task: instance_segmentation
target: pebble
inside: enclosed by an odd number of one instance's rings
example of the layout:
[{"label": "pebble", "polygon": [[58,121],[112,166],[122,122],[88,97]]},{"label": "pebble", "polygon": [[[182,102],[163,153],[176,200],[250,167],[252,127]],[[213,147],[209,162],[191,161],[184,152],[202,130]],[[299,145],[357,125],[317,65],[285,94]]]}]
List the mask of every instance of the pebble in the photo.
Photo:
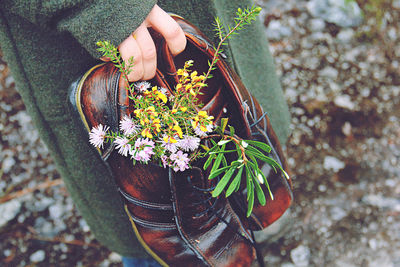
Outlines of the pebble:
[{"label": "pebble", "polygon": [[349,28],[346,28],[341,30],[336,37],[337,40],[342,43],[348,43],[353,39],[354,35],[355,34],[353,29]]},{"label": "pebble", "polygon": [[20,212],[22,204],[21,203],[18,199],[13,199],[11,200],[6,202],[2,204],[0,204],[0,229],[7,225],[9,221],[13,220],[17,215]]},{"label": "pebble", "polygon": [[338,70],[335,68],[329,66],[327,67],[326,67],[320,71],[319,70],[319,75],[323,77],[328,78],[334,80],[336,80],[338,76]]},{"label": "pebble", "polygon": [[274,20],[270,22],[266,31],[268,39],[275,40],[279,40],[285,37],[292,35],[292,32],[290,28],[281,24],[281,22],[277,20]]},{"label": "pebble", "polygon": [[290,256],[295,266],[304,267],[305,267],[309,266],[311,253],[309,248],[308,247],[304,245],[301,245],[290,251]]},{"label": "pebble", "polygon": [[6,174],[10,172],[12,168],[16,163],[16,162],[13,157],[6,157],[3,161],[1,167],[2,171]]},{"label": "pebble", "polygon": [[50,217],[54,220],[57,220],[61,218],[65,212],[63,209],[63,208],[62,204],[57,203],[49,207],[49,213]]},{"label": "pebble", "polygon": [[38,200],[39,199],[36,199],[32,202],[28,202],[24,205],[28,208],[27,209],[33,212],[39,212],[43,211],[49,207],[50,205],[54,204],[54,199],[49,197],[43,197]]},{"label": "pebble", "polygon": [[345,163],[336,158],[332,156],[326,156],[324,159],[324,164],[323,162],[324,169],[329,170],[334,170],[332,171],[337,172],[341,169],[345,167]]},{"label": "pebble", "polygon": [[312,0],[307,3],[307,7],[309,11],[314,17],[321,18],[328,22],[334,23],[341,27],[352,27],[359,26],[363,20],[362,12],[356,1],[336,0]]},{"label": "pebble", "polygon": [[334,102],[336,106],[351,110],[353,110],[355,109],[355,105],[353,101],[352,103],[351,97],[348,95],[339,95],[334,98]]},{"label": "pebble", "polygon": [[114,252],[112,252],[111,254],[110,252],[108,259],[113,263],[120,263],[122,261],[122,257],[118,254]]},{"label": "pebble", "polygon": [[335,206],[330,209],[331,218],[336,221],[339,221],[344,218],[347,214],[347,212],[343,209],[341,207]]},{"label": "pebble", "polygon": [[345,136],[350,136],[352,133],[352,125],[350,124],[351,123],[346,121],[343,125],[342,127],[342,131]]},{"label": "pebble", "polygon": [[325,29],[326,25],[326,23],[321,19],[315,18],[310,20],[310,28],[313,32],[317,32],[322,31]]},{"label": "pebble", "polygon": [[33,262],[42,262],[44,260],[46,255],[44,250],[39,250],[34,253],[30,255],[30,261]]},{"label": "pebble", "polygon": [[384,209],[389,209],[397,211],[400,211],[400,200],[395,198],[393,198],[383,197],[382,195],[370,194],[363,197],[362,200],[364,203]]}]

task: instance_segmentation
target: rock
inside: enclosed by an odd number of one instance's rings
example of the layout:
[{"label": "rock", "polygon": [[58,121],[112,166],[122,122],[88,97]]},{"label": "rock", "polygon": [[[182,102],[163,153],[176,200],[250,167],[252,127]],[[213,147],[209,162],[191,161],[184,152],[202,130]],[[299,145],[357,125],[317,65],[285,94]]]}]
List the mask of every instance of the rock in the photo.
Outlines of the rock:
[{"label": "rock", "polygon": [[344,218],[347,214],[347,212],[343,209],[339,207],[335,206],[330,209],[330,213],[333,220],[338,221]]},{"label": "rock", "polygon": [[345,164],[345,163],[334,157],[330,156],[326,156],[323,163],[324,169],[328,170],[332,170],[336,172],[337,172],[341,169],[344,168]]},{"label": "rock", "polygon": [[346,121],[342,127],[342,131],[345,136],[350,136],[352,133],[352,125],[348,122]]},{"label": "rock", "polygon": [[278,40],[291,35],[292,33],[291,29],[288,27],[282,25],[280,21],[276,20],[274,20],[270,22],[267,29],[267,35],[268,39],[274,40]]},{"label": "rock", "polygon": [[54,203],[54,198],[44,197],[39,200],[35,199],[35,201],[33,202],[26,202],[26,204],[25,204],[27,208],[28,209],[33,212],[39,212],[43,211],[48,208],[48,207]]},{"label": "rock", "polygon": [[108,259],[113,263],[120,263],[122,261],[122,257],[118,254],[114,252],[112,252],[111,254],[110,252]]},{"label": "rock", "polygon": [[79,220],[79,224],[81,228],[84,232],[89,232],[90,230],[89,226],[86,221],[82,218],[82,219]]},{"label": "rock", "polygon": [[364,203],[383,209],[388,209],[393,210],[399,212],[400,210],[400,200],[395,198],[390,198],[384,197],[380,195],[374,195],[370,194],[363,197],[362,200]]},{"label": "rock", "polygon": [[338,70],[337,70],[334,68],[329,66],[327,67],[326,67],[320,71],[319,72],[319,76],[325,77],[328,78],[335,80],[337,79],[338,75]]},{"label": "rock", "polygon": [[336,37],[337,40],[342,43],[348,43],[353,39],[354,35],[354,30],[350,28],[346,29],[344,29],[340,31]]},{"label": "rock", "polygon": [[40,262],[44,260],[45,258],[45,251],[43,250],[39,250],[34,253],[30,255],[30,261],[33,262]]},{"label": "rock", "polygon": [[57,220],[61,218],[65,212],[63,209],[62,205],[56,204],[55,204],[49,207],[49,214],[50,216],[53,220]]},{"label": "rock", "polygon": [[311,19],[310,22],[310,28],[313,32],[317,32],[322,31],[325,29],[326,25],[323,19],[315,18],[316,19]]},{"label": "rock", "polygon": [[6,157],[3,161],[1,167],[1,168],[4,173],[8,173],[16,163],[16,162],[13,157]]},{"label": "rock", "polygon": [[305,267],[309,266],[310,258],[311,255],[310,250],[307,246],[303,245],[301,245],[291,251],[290,254],[292,260],[296,267],[297,266]]},{"label": "rock", "polygon": [[339,95],[335,97],[334,102],[336,106],[344,108],[351,110],[353,110],[355,109],[355,105],[352,101],[350,96],[348,95]]},{"label": "rock", "polygon": [[362,11],[358,5],[356,1],[336,0],[312,0],[307,3],[307,8],[311,15],[317,18],[321,18],[328,22],[333,23],[341,27],[352,27],[359,26],[363,19]]},{"label": "rock", "polygon": [[0,229],[7,225],[9,221],[13,220],[17,215],[20,211],[21,207],[21,204],[18,199],[13,199],[0,205]]}]

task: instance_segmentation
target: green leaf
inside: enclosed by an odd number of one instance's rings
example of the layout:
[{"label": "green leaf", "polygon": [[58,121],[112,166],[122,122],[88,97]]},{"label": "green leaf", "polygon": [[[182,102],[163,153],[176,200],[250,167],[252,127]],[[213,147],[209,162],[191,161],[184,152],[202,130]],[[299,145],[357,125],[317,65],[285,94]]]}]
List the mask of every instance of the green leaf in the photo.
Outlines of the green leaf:
[{"label": "green leaf", "polygon": [[257,151],[252,150],[256,148],[252,148],[254,147],[250,148],[252,149],[246,150],[246,155],[248,151],[249,153],[249,154],[253,155],[258,158],[265,162],[266,162],[270,165],[275,169],[275,167],[277,167],[282,170],[282,167],[273,159],[260,153],[257,149]]},{"label": "green leaf", "polygon": [[225,130],[228,123],[228,118],[222,118],[221,121],[221,130],[223,134]]},{"label": "green leaf", "polygon": [[[211,172],[215,171],[218,167],[219,168],[221,162],[223,157],[223,153],[219,153],[217,157],[212,168]],[[223,145],[221,149],[222,150],[224,150],[225,149],[225,145]]]},{"label": "green leaf", "polygon": [[216,177],[222,173],[226,171],[233,166],[225,166],[227,167],[223,167],[219,169],[212,171],[209,176],[208,179],[210,179],[210,180]]},{"label": "green leaf", "polygon": [[209,151],[211,149],[206,146],[202,144],[201,143],[201,147],[206,151]]},{"label": "green leaf", "polygon": [[242,173],[244,168],[244,166],[242,166],[239,170],[235,177],[228,188],[226,192],[226,197],[229,197],[235,190],[238,186],[238,184],[240,185]]},{"label": "green leaf", "polygon": [[216,156],[213,155],[209,156],[203,167],[204,171],[205,170],[209,167],[212,162],[212,161],[215,157]]},{"label": "green leaf", "polygon": [[254,191],[252,183],[250,188],[247,189],[250,191],[248,202],[248,208],[246,216],[248,217],[250,216],[253,209],[254,203]]},{"label": "green leaf", "polygon": [[252,186],[251,187],[251,182],[252,178],[251,177],[251,173],[250,169],[246,163],[245,167],[246,165],[246,180],[247,196],[247,201],[249,201],[250,195],[250,189]]},{"label": "green leaf", "polygon": [[266,177],[263,172],[260,171],[260,173],[262,176],[264,181],[264,185],[266,186],[271,199],[272,200],[274,200],[274,197],[269,185],[269,183]]},{"label": "green leaf", "polygon": [[225,155],[223,155],[222,160],[223,166],[228,166],[228,163],[225,157]]},{"label": "green leaf", "polygon": [[225,150],[223,151],[217,151],[213,152],[215,151],[208,153],[211,154],[226,153],[236,152],[238,150]]},{"label": "green leaf", "polygon": [[257,196],[259,202],[263,207],[266,203],[266,199],[263,191],[257,179],[256,178],[254,182],[255,184],[255,188]]},{"label": "green leaf", "polygon": [[251,140],[246,140],[246,142],[254,146],[256,146],[260,148],[268,153],[272,152],[271,151],[271,147],[268,145],[262,142]]},{"label": "green leaf", "polygon": [[235,131],[234,127],[233,127],[229,125],[228,128],[229,126],[230,132],[230,136],[234,136],[235,132]]},{"label": "green leaf", "polygon": [[225,174],[218,183],[216,187],[212,193],[212,196],[215,197],[219,196],[228,183],[233,174],[235,170],[235,167],[231,167]]}]

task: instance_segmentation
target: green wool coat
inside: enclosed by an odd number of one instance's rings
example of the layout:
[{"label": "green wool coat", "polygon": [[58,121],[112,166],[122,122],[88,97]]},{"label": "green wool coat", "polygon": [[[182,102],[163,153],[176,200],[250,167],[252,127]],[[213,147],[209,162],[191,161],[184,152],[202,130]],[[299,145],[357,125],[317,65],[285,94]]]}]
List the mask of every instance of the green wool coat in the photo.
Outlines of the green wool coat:
[{"label": "green wool coat", "polygon": [[[71,82],[96,63],[99,56],[95,43],[100,40],[108,40],[117,45],[126,38],[140,25],[157,1],[152,0],[0,0],[0,46],[15,78],[18,89],[42,139],[48,147],[76,205],[91,228],[97,239],[112,250],[126,256],[145,257],[144,251],[137,241],[125,212],[110,171],[100,158],[98,153],[88,142],[88,135],[79,128],[79,119],[74,114],[67,100],[67,89]],[[275,72],[261,23],[257,21],[239,35],[229,41],[228,60],[237,71],[244,83],[259,100],[269,114],[272,124],[280,139],[284,144],[288,135],[289,115],[287,106]],[[214,16],[219,16],[225,23],[230,23],[237,8],[251,5],[251,0],[159,0],[158,4],[166,11],[178,14],[188,19],[205,32],[208,36],[213,37],[212,24]]]}]

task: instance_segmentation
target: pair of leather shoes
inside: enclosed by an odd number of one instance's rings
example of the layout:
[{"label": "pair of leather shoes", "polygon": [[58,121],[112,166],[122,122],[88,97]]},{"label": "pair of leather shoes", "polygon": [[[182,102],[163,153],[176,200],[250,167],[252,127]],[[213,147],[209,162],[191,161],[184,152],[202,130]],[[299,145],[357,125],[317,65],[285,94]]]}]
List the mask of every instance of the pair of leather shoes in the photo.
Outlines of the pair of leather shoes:
[{"label": "pair of leather shoes", "polygon": [[[250,266],[255,257],[254,240],[251,235],[251,230],[261,230],[280,217],[289,206],[292,200],[291,185],[283,176],[274,172],[266,166],[264,169],[275,198],[264,206],[256,205],[250,218],[245,217],[244,192],[240,192],[227,199],[222,196],[212,199],[211,194],[217,179],[208,180],[209,170],[203,172],[201,160],[193,164],[191,169],[179,172],[153,164],[139,164],[133,165],[130,159],[122,156],[115,151],[114,144],[107,143],[104,148],[99,151],[103,159],[110,167],[126,205],[126,210],[137,238],[150,254],[163,266]],[[280,145],[267,117],[258,103],[249,93],[238,77],[223,60],[218,60],[217,67],[199,99],[205,105],[201,108],[216,118],[216,123],[226,116],[241,138],[263,141],[274,148],[271,155],[287,169]],[[71,100],[88,131],[99,124],[108,125],[112,131],[117,132],[120,119],[133,112],[132,103],[126,92],[126,85],[119,72],[111,63],[105,63],[94,67],[72,85]],[[171,93],[177,81],[176,70],[182,67],[187,60],[194,60],[194,69],[200,73],[207,72],[209,60],[213,59],[214,51],[204,35],[193,25],[179,17],[173,16],[185,32],[188,41],[185,51],[173,58],[164,40],[157,33],[153,33],[158,53],[158,69],[156,75],[149,83],[168,89]]]}]

